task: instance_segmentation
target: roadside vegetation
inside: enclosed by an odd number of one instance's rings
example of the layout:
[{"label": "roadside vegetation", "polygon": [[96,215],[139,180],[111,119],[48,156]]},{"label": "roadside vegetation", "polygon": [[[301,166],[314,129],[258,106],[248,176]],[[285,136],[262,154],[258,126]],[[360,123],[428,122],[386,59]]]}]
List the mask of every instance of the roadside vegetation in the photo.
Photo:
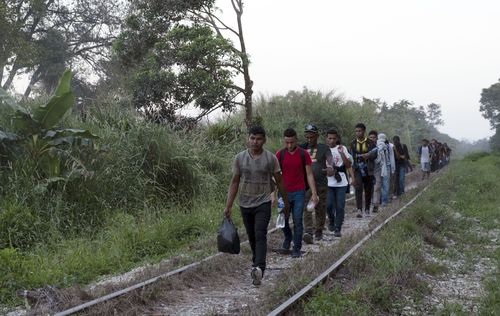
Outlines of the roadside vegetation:
[{"label": "roadside vegetation", "polygon": [[[246,133],[243,115],[238,113],[224,120],[188,129],[180,129],[147,121],[131,107],[114,100],[104,99],[87,109],[84,116],[77,112],[64,114],[52,129],[79,131],[80,142],[66,137],[50,154],[57,166],[46,169],[47,164],[40,162],[40,155],[28,154],[34,152],[26,141],[2,139],[2,166],[0,170],[0,266],[0,302],[11,304],[19,303],[18,290],[38,288],[46,286],[64,287],[87,284],[104,275],[121,273],[141,264],[155,262],[184,253],[194,242],[214,236],[220,220],[234,154],[245,146]],[[361,117],[368,125],[391,134],[403,132],[396,124],[382,123],[385,116],[398,111],[410,115],[426,115],[407,104],[393,106],[382,111],[375,103],[366,100],[361,103],[306,90],[259,100],[256,105],[256,121],[265,126],[269,134],[268,149],[277,150],[281,145],[281,132],[291,125],[299,130],[306,122],[315,122],[322,130],[335,126],[345,136],[344,143],[350,140],[352,127]],[[14,123],[15,111],[4,103],[0,129],[10,134],[21,133]],[[424,119],[420,122],[422,132],[442,137],[429,122]],[[42,100],[18,104],[30,113],[47,97]],[[241,224],[236,211],[236,224]]]},{"label": "roadside vegetation", "polygon": [[[499,195],[500,189],[496,176],[500,170],[500,154],[471,154],[463,160],[453,163],[435,183],[399,218],[390,223],[386,228],[345,264],[341,271],[322,288],[317,290],[314,295],[302,309],[306,315],[369,315],[402,314],[465,315],[473,314],[486,315],[498,315],[500,311],[500,249],[497,244],[500,231]],[[465,298],[461,300],[459,295],[442,298],[432,291],[431,279],[447,280],[456,274],[467,277],[478,270],[483,271],[480,280],[484,287],[484,292],[474,293],[480,297],[475,297],[462,285],[453,289]],[[484,262],[490,263],[481,269]]]}]

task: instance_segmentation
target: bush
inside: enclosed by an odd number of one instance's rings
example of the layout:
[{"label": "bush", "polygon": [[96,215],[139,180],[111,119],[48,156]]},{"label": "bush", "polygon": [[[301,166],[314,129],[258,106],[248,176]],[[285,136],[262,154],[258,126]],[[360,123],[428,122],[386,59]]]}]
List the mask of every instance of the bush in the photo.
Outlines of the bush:
[{"label": "bush", "polygon": [[40,241],[45,239],[43,235],[46,234],[44,227],[46,226],[37,212],[23,205],[16,203],[10,203],[7,201],[3,201],[0,206],[0,249],[9,247],[22,248],[26,248]]}]

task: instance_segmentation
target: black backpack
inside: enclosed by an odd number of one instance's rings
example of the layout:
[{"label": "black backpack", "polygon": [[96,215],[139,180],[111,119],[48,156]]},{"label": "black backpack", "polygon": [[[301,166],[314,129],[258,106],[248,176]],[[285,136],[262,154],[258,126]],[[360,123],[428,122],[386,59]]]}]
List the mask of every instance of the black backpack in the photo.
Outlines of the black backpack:
[{"label": "black backpack", "polygon": [[[300,155],[302,163],[304,178],[305,187],[306,191],[309,189],[309,185],[308,185],[306,169],[305,154],[305,149],[299,146]],[[285,148],[281,150],[279,154],[279,159],[280,167],[283,171],[283,167],[282,164],[284,159],[285,153],[287,149]]]}]

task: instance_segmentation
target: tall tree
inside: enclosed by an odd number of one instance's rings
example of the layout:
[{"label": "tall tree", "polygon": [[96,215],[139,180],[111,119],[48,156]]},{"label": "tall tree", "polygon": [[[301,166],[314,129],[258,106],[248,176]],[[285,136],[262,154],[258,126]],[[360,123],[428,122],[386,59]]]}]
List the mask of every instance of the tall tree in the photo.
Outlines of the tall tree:
[{"label": "tall tree", "polygon": [[239,102],[235,98],[246,90],[234,84],[234,77],[244,73],[243,59],[230,40],[220,35],[221,30],[214,28],[204,20],[203,12],[212,10],[213,1],[192,0],[188,1],[174,0],[167,2],[156,0],[136,1],[132,6],[123,31],[115,43],[114,50],[118,59],[131,80],[127,83],[135,106],[151,120],[175,123],[179,120],[178,111],[188,106],[194,106],[202,111],[194,120],[198,120],[216,109],[231,110],[238,105],[245,105],[245,102]]},{"label": "tall tree", "polygon": [[492,128],[496,128],[500,123],[500,78],[497,83],[493,84],[488,88],[483,89],[481,95],[480,103],[481,103],[480,107],[480,111],[482,112],[483,117],[489,120]]},{"label": "tall tree", "polygon": [[435,103],[432,103],[426,106],[426,116],[427,120],[431,125],[436,126],[443,125],[444,123],[442,116],[441,106],[440,105]]},{"label": "tall tree", "polygon": [[90,68],[95,71],[100,71],[100,60],[105,57],[121,23],[121,9],[124,4],[123,0],[100,1],[96,0],[38,0],[34,1],[20,0],[5,0],[0,3],[0,24],[2,31],[0,38],[0,84],[5,89],[9,89],[19,74],[30,74],[30,83],[25,92],[25,96],[29,96],[35,83],[43,82],[46,89],[52,88],[67,65],[71,65],[75,68]]},{"label": "tall tree", "polygon": [[248,126],[252,124],[253,118],[253,81],[251,80],[249,68],[250,62],[244,37],[242,17],[244,10],[244,4],[242,0],[230,0],[235,14],[237,27],[235,28],[231,27],[229,23],[218,17],[217,8],[209,6],[202,6],[200,10],[190,10],[194,20],[203,22],[213,28],[218,37],[230,39],[235,37],[239,44],[239,48],[235,47],[233,49],[241,61],[240,66],[236,68],[238,74],[242,75],[244,83],[242,87],[235,86],[235,89],[244,96],[244,100],[242,104],[240,103],[245,109],[245,121]]}]

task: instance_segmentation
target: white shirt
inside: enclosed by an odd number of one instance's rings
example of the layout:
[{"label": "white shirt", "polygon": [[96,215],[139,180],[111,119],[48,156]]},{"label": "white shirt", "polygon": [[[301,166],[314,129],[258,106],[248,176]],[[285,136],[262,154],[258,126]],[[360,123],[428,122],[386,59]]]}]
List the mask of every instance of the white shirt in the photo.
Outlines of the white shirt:
[{"label": "white shirt", "polygon": [[[347,178],[345,173],[343,172],[339,172],[340,175],[343,181],[339,182],[338,183],[334,176],[328,177],[328,186],[331,187],[346,187],[348,184]],[[336,148],[330,148],[333,158],[334,165],[337,167],[340,167],[344,165],[342,158],[338,150],[338,146],[334,147]],[[352,157],[347,150],[347,149],[344,145],[343,148],[343,152],[347,159],[353,163],[353,159]]]},{"label": "white shirt", "polygon": [[422,146],[421,151],[421,163],[426,163],[430,162],[430,160],[429,155],[430,157],[429,151],[429,147],[427,146]]}]

